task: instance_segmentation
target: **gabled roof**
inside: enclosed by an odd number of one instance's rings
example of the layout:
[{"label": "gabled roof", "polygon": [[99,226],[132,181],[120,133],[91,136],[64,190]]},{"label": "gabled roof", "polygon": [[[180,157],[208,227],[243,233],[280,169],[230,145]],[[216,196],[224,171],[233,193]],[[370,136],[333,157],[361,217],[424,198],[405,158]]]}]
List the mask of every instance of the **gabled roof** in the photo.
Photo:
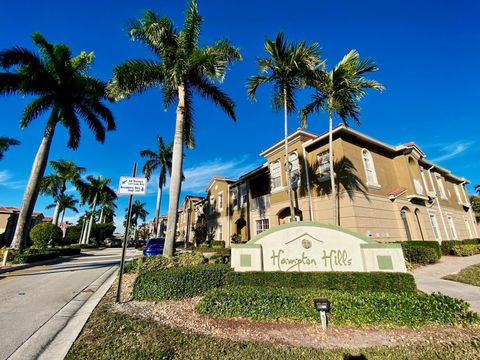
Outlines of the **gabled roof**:
[{"label": "gabled roof", "polygon": [[[287,137],[289,143],[293,143],[298,140],[308,141],[315,138],[319,135],[312,133],[300,128],[298,128]],[[284,150],[283,145],[284,147],[284,139],[280,139],[277,143],[264,150],[260,154],[260,156],[267,157],[276,151]]]},{"label": "gabled roof", "polygon": [[229,178],[218,176],[214,176],[210,181],[207,186],[205,190],[205,192],[209,193],[208,192],[215,181],[223,181],[229,183],[233,183],[237,181],[237,180]]}]

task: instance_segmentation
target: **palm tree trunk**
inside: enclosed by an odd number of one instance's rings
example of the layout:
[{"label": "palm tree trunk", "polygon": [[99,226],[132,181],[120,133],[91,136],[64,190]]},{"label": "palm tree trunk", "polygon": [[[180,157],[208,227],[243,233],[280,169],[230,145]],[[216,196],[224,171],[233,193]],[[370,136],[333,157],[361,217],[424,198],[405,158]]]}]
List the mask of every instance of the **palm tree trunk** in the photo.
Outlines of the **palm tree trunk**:
[{"label": "palm tree trunk", "polygon": [[338,183],[336,191],[337,199],[337,218],[338,220],[337,223],[339,227],[341,223],[340,218],[340,186]]},{"label": "palm tree trunk", "polygon": [[333,137],[332,114],[330,111],[329,116],[329,159],[330,177],[332,193],[331,195],[332,199],[333,222],[334,225],[338,225],[337,218],[336,198],[335,177],[333,163]]},{"label": "palm tree trunk", "polygon": [[82,244],[83,242],[84,233],[86,228],[87,222],[86,217],[85,215],[84,220],[82,226],[81,234],[79,240],[79,244]]},{"label": "palm tree trunk", "polygon": [[172,169],[169,192],[169,203],[168,214],[167,231],[164,249],[164,256],[173,256],[174,251],[176,227],[176,223],[178,208],[178,204],[181,187],[183,152],[183,136],[184,126],[185,104],[185,84],[178,85],[178,97],[179,99],[176,111],[176,123],[172,159]]},{"label": "palm tree trunk", "polygon": [[104,223],[103,222],[104,210],[104,204],[102,204],[100,216],[99,221],[100,224]]},{"label": "palm tree trunk", "polygon": [[288,148],[288,125],[287,102],[287,97],[286,88],[283,89],[284,111],[284,136],[285,158],[285,169],[286,179],[287,191],[289,200],[290,214],[290,221],[293,222],[295,221],[295,213],[292,195],[291,182]]},{"label": "palm tree trunk", "polygon": [[95,212],[97,199],[97,195],[95,195],[92,207],[92,212],[90,216],[89,227],[88,225],[87,235],[85,241],[85,243],[89,244],[89,241],[91,233],[92,225],[93,225]]},{"label": "palm tree trunk", "polygon": [[156,222],[156,237],[160,237],[160,211],[162,192],[162,185],[161,187],[159,183],[159,186],[157,194],[156,214],[155,220]]},{"label": "palm tree trunk", "polygon": [[64,209],[62,213],[61,221],[61,225],[63,229],[63,225],[64,217],[66,209]]},{"label": "palm tree trunk", "polygon": [[60,202],[61,201],[57,200],[53,216],[52,220],[52,224],[57,225],[58,225],[58,221],[60,213]]},{"label": "palm tree trunk", "polygon": [[25,190],[21,208],[18,219],[17,224],[11,246],[12,249],[23,250],[26,244],[26,240],[30,227],[32,215],[39,192],[40,182],[44,174],[55,129],[55,123],[57,116],[57,110],[54,109],[49,119],[40,145],[35,158],[31,171],[30,177]]}]

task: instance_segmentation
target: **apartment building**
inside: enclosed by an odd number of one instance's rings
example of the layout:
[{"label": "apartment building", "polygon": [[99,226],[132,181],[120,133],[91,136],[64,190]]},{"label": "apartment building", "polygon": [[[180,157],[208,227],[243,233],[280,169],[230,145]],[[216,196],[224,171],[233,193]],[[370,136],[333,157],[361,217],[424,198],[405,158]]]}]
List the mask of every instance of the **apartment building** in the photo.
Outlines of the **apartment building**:
[{"label": "apartment building", "polygon": [[[453,174],[448,170],[428,160],[425,153],[413,142],[398,146],[391,146],[345,126],[340,125],[333,130],[333,155],[335,166],[339,221],[340,225],[380,241],[435,240],[460,239],[478,237],[476,220],[472,211],[465,185],[468,181]],[[259,153],[266,159],[264,164],[237,179],[214,177],[207,186],[205,204],[210,238],[225,241],[228,247],[232,241],[246,241],[265,230],[291,221],[288,197],[286,187],[284,139]],[[328,134],[317,135],[299,128],[289,136],[288,156],[295,208],[295,220],[300,221],[315,221],[323,223],[333,223],[329,167]]]},{"label": "apartment building", "polygon": [[[0,246],[9,246],[13,239],[15,229],[17,224],[20,211],[20,208],[8,206],[0,206]],[[45,219],[42,213],[38,212],[32,212],[32,219],[30,224],[30,228],[41,222]],[[52,220],[50,217],[50,222]]]},{"label": "apartment building", "polygon": [[205,198],[203,197],[187,195],[184,199],[182,203],[178,213],[177,226],[177,241],[183,241],[192,242],[193,240],[194,233],[193,233],[199,214],[203,213],[203,207],[199,206]]}]

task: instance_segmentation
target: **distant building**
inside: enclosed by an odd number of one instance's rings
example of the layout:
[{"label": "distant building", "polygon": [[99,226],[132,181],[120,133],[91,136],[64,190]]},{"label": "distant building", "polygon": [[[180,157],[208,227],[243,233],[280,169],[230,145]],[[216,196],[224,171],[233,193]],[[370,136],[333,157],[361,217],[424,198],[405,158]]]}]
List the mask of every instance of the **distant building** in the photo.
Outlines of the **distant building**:
[{"label": "distant building", "polygon": [[[20,211],[20,208],[4,206],[0,206],[0,238],[1,246],[9,246],[12,242]],[[32,221],[31,219],[30,229],[37,224],[43,221],[44,217],[42,213],[38,212],[34,212],[32,215]]]}]

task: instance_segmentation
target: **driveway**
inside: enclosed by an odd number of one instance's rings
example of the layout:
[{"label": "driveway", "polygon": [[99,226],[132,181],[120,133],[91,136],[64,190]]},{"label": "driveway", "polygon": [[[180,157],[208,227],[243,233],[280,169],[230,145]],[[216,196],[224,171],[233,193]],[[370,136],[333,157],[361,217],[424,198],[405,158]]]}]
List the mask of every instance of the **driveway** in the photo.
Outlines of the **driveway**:
[{"label": "driveway", "polygon": [[[65,324],[58,324],[58,313],[64,318],[66,323],[84,301],[80,300],[89,298],[115,271],[119,263],[122,249],[106,249],[83,252],[81,256],[71,258],[64,262],[53,265],[39,266],[0,275],[0,359],[18,358],[20,354],[26,354],[23,350],[27,344],[32,348],[30,339],[35,339],[35,343],[40,343],[44,342],[43,346],[49,343],[56,334]],[[128,250],[127,259],[140,254],[137,250]],[[52,326],[52,318],[57,322],[57,326]],[[28,354],[34,354],[35,350],[30,349]],[[34,344],[36,349],[41,344]]]},{"label": "driveway", "polygon": [[428,293],[438,292],[453,297],[462,299],[471,304],[471,309],[480,313],[480,287],[442,279],[446,275],[458,273],[462,269],[475,264],[480,264],[480,254],[475,256],[465,257],[443,256],[437,264],[430,265],[419,268],[413,271],[414,276],[419,290]]}]

